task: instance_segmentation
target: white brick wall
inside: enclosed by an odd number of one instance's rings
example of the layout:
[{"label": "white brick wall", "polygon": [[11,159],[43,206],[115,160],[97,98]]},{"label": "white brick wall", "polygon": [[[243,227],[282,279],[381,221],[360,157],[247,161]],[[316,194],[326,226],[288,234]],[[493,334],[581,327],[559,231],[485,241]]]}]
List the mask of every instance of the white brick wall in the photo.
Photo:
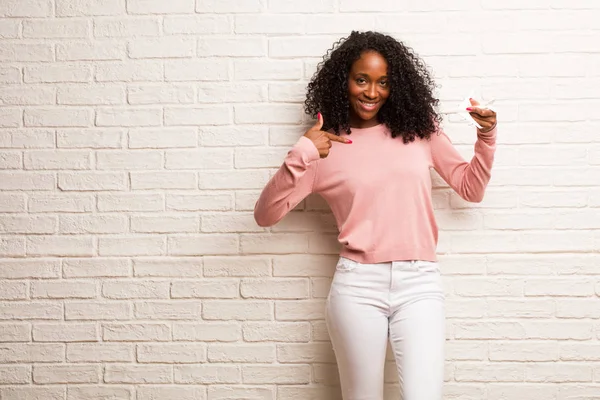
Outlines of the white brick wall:
[{"label": "white brick wall", "polygon": [[[441,86],[438,95],[448,108],[475,88],[479,97],[496,97],[501,128],[493,177],[483,204],[466,204],[435,174],[434,202],[441,230],[439,252],[446,285],[448,316],[445,400],[592,399],[600,394],[600,112],[600,2],[589,0],[488,0],[422,1],[304,0],[0,0],[0,399],[9,400],[179,399],[184,400],[341,400],[336,366],[322,315],[337,252],[335,223],[322,199],[312,195],[276,226],[265,230],[254,223],[251,210],[261,189],[310,122],[302,112],[305,86],[324,52],[353,29],[383,31],[407,42],[428,62]],[[473,130],[450,120],[445,129],[466,158],[472,155]],[[386,400],[397,399],[398,384],[390,351],[386,365]]]}]

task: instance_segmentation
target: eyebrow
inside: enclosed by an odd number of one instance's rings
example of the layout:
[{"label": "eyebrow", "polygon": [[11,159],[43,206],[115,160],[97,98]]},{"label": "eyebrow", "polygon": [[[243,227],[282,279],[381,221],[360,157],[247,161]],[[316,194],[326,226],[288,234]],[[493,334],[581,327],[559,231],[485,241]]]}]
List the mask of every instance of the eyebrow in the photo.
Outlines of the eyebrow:
[{"label": "eyebrow", "polygon": [[[361,72],[354,74],[357,76],[362,76],[369,77],[369,75],[363,72]],[[384,75],[379,78],[379,79],[388,78],[388,76],[386,75]]]}]

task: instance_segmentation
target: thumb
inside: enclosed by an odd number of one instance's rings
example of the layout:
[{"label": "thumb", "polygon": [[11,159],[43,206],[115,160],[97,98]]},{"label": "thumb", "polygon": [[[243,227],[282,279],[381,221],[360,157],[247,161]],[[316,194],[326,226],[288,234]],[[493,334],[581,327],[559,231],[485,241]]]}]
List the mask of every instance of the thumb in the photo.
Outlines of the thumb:
[{"label": "thumb", "polygon": [[320,131],[323,126],[323,118],[321,113],[319,112],[317,115],[317,121],[313,128],[319,129]]},{"label": "thumb", "polygon": [[472,98],[469,99],[472,106],[478,106],[481,104],[478,101]]}]

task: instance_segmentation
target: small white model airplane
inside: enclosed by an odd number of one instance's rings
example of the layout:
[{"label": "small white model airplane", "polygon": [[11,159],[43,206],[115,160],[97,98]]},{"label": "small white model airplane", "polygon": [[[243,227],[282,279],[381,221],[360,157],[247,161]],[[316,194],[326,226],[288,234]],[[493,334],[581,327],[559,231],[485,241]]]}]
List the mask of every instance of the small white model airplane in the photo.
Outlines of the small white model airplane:
[{"label": "small white model airplane", "polygon": [[476,126],[481,129],[482,127],[477,123],[466,109],[468,107],[477,107],[483,109],[488,109],[493,110],[491,106],[494,103],[495,99],[492,99],[484,103],[477,106],[472,106],[469,99],[473,95],[471,95],[464,98],[457,108],[453,109],[446,110],[439,112],[442,114],[456,114],[460,116],[463,120],[467,122],[472,126]]}]

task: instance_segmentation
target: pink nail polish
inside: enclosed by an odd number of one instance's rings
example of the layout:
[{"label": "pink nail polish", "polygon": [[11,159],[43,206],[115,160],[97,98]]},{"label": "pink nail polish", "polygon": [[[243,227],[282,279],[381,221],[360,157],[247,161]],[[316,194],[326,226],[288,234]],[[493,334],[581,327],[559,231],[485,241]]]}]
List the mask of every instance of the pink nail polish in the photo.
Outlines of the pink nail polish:
[{"label": "pink nail polish", "polygon": [[349,138],[347,143],[351,144],[352,143],[352,139],[351,141]]},{"label": "pink nail polish", "polygon": [[319,111],[317,118],[318,116],[318,119],[321,119],[321,114]]},{"label": "pink nail polish", "polygon": [[472,109],[473,108],[470,107],[466,108],[466,110],[471,111]]}]

